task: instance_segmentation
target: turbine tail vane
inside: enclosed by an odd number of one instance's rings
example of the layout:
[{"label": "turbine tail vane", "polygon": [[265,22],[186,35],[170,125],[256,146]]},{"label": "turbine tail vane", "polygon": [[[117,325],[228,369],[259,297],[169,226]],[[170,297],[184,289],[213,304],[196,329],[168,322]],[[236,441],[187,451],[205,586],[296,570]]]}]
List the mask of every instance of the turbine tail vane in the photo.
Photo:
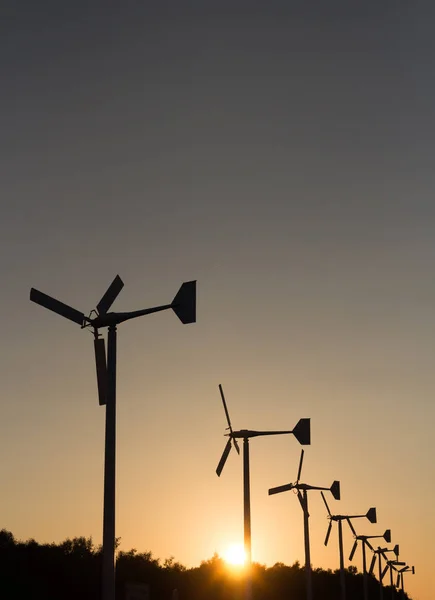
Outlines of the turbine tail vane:
[{"label": "turbine tail vane", "polygon": [[196,281],[189,281],[182,284],[171,304],[172,309],[183,324],[187,324],[196,322]]},{"label": "turbine tail vane", "polygon": [[301,445],[311,445],[311,435],[310,422],[310,418],[301,418],[298,422],[292,432],[293,434]]},{"label": "turbine tail vane", "polygon": [[367,519],[372,523],[376,523],[377,521],[377,519],[376,508],[372,507],[373,508],[370,508],[366,514]]},{"label": "turbine tail vane", "polygon": [[330,489],[331,492],[335,500],[340,500],[341,495],[340,494],[340,482],[338,481],[334,481]]}]

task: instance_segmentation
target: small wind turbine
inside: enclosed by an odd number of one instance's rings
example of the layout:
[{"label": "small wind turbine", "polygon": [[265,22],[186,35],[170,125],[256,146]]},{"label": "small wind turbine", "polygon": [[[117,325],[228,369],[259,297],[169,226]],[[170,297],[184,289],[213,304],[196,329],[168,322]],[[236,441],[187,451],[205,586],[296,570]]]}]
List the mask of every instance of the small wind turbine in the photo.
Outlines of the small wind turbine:
[{"label": "small wind turbine", "polygon": [[403,598],[405,597],[404,586],[404,573],[406,573],[411,572],[414,576],[415,572],[415,568],[414,566],[410,567],[411,566],[407,565],[406,566],[399,570],[397,578],[396,586],[398,589],[400,585]]},{"label": "small wind turbine", "polygon": [[310,419],[306,418],[300,419],[293,430],[265,431],[244,430],[233,431],[221,383],[219,389],[228,425],[227,430],[230,433],[224,434],[229,437],[216,470],[217,475],[220,476],[229,454],[233,445],[239,455],[240,450],[237,439],[243,439],[243,479],[244,533],[244,546],[248,576],[247,581],[247,597],[251,597],[250,570],[252,560],[251,539],[251,518],[250,495],[250,477],[249,454],[249,439],[253,437],[287,434],[293,434],[301,445],[310,445]]},{"label": "small wind turbine", "polygon": [[[396,544],[394,548],[391,549],[378,547],[377,549],[373,550],[373,557],[370,566],[369,570],[369,574],[372,574],[375,566],[376,560],[378,560],[379,570],[380,600],[382,600],[383,596],[383,587],[382,582],[388,570],[390,570],[390,583],[392,590],[392,596],[394,599],[394,590],[392,570],[393,570],[394,566],[405,565],[405,563],[401,563],[398,561],[399,553],[399,545]],[[390,551],[394,553],[396,557],[396,561],[389,561],[387,555]],[[382,558],[384,558],[386,562],[385,566],[382,570]]]},{"label": "small wind turbine", "polygon": [[[33,288],[30,292],[30,300],[78,324],[82,328],[93,328],[99,403],[106,406],[104,488],[102,596],[102,600],[115,600],[115,456],[116,434],[116,357],[117,325],[131,319],[167,309],[172,309],[183,324],[196,322],[196,281],[184,282],[170,304],[129,312],[108,312],[124,285],[121,278],[117,275],[93,311],[87,317],[81,312]],[[99,330],[108,326],[108,353],[106,358],[104,339],[100,338]]]},{"label": "small wind turbine", "polygon": [[342,526],[343,521],[347,522],[352,531],[354,531],[353,527],[351,523],[351,519],[360,518],[367,518],[372,523],[376,523],[376,508],[373,507],[368,510],[366,514],[352,515],[332,515],[323,493],[321,492],[322,497],[328,513],[329,523],[324,545],[327,546],[332,528],[332,521],[338,522],[338,534],[339,546],[340,568],[341,598],[342,600],[346,600],[345,574],[344,569],[343,539]]},{"label": "small wind turbine", "polygon": [[269,495],[275,494],[291,490],[296,490],[299,501],[303,510],[304,526],[305,561],[305,567],[307,586],[307,600],[312,600],[313,596],[312,583],[312,573],[310,555],[309,526],[308,495],[308,490],[323,490],[330,491],[336,500],[340,500],[340,482],[335,480],[330,487],[321,487],[303,483],[300,483],[304,454],[304,451],[302,448],[296,482],[269,489]]},{"label": "small wind turbine", "polygon": [[368,600],[368,578],[367,574],[366,551],[366,547],[367,547],[374,552],[373,546],[371,544],[368,540],[378,538],[383,538],[387,543],[391,543],[391,532],[388,528],[382,535],[357,535],[355,530],[351,523],[349,523],[350,526],[355,539],[355,541],[349,556],[349,561],[352,561],[354,555],[358,545],[358,541],[362,543],[362,551],[363,573],[364,600]]},{"label": "small wind turbine", "polygon": [[[388,561],[387,552],[394,552],[396,556],[395,564],[398,564],[397,559],[399,552],[399,547],[397,544],[393,549],[383,548],[379,547],[373,550],[373,555],[369,570],[369,575],[372,575],[377,560],[378,562],[379,590],[380,600],[383,600],[383,586],[382,582],[385,575],[389,568]],[[382,558],[384,558],[386,562],[385,569],[382,568]]]}]

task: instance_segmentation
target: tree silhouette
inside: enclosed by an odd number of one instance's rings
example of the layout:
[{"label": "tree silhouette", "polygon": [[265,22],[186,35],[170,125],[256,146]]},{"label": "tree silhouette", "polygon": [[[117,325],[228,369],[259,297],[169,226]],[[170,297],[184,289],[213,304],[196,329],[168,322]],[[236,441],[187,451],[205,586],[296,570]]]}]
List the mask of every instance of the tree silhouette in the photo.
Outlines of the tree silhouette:
[{"label": "tree silhouette", "polygon": [[[0,531],[0,598],[10,600],[101,600],[101,547],[96,547],[91,538],[79,537],[65,540],[59,544],[39,544],[33,539],[22,542],[16,540],[11,532],[4,529]],[[139,553],[135,548],[128,551],[119,551],[116,564],[116,586],[117,600],[124,600],[126,583],[143,583],[149,585],[151,600],[171,600],[173,591],[177,589],[179,600],[244,600],[244,584],[243,569],[231,569],[217,553],[209,559],[202,561],[198,567],[188,569],[171,556],[162,562],[149,551]],[[279,562],[269,568],[256,562],[252,566],[253,600],[305,600],[305,574],[298,561],[289,566]],[[325,570],[316,567],[313,571],[313,590],[315,600],[337,600],[340,596],[339,571]],[[362,574],[353,566],[345,572],[348,597],[357,600],[363,600]],[[379,582],[371,575],[369,581],[369,600],[377,600],[379,596]],[[385,597],[391,598],[391,588],[387,587]],[[403,599],[395,589],[395,599]]]}]

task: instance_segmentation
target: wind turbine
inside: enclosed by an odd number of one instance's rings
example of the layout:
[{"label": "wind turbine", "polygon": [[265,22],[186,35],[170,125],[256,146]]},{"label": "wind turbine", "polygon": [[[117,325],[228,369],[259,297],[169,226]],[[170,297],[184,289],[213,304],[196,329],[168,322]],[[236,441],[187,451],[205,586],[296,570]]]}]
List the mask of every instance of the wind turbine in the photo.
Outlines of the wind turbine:
[{"label": "wind turbine", "polygon": [[251,597],[251,588],[250,575],[252,558],[251,541],[251,517],[250,494],[250,474],[249,439],[253,437],[287,434],[293,434],[301,445],[310,445],[310,419],[306,418],[300,419],[293,430],[265,431],[257,431],[244,429],[236,431],[233,430],[225,398],[221,384],[219,384],[219,389],[225,413],[228,426],[227,431],[228,440],[216,470],[217,475],[220,476],[229,454],[233,445],[239,455],[240,450],[237,439],[243,439],[243,495],[244,517],[244,546],[248,576],[246,593],[247,597]]},{"label": "wind turbine", "polygon": [[[403,561],[402,563],[398,561],[399,553],[399,545],[396,544],[394,548],[391,549],[378,547],[377,549],[373,550],[373,557],[370,566],[369,570],[369,574],[372,574],[377,560],[379,568],[380,600],[382,600],[383,596],[383,587],[382,582],[388,570],[390,570],[390,583],[392,590],[392,598],[394,598],[394,588],[392,571],[395,566],[404,565],[406,564]],[[388,560],[387,553],[391,552],[395,553],[396,560],[390,561]],[[386,562],[385,566],[382,570],[382,558],[384,558]]]},{"label": "wind turbine", "polygon": [[[115,600],[115,457],[116,435],[116,379],[117,325],[130,319],[172,308],[183,324],[196,322],[196,281],[184,282],[170,304],[129,312],[108,312],[124,285],[121,278],[117,275],[93,311],[87,317],[81,312],[33,288],[30,292],[30,300],[78,324],[82,329],[89,328],[93,329],[99,401],[99,405],[106,405],[104,485],[102,600]],[[104,338],[100,338],[99,330],[108,326],[108,353],[106,358]]]},{"label": "wind turbine", "polygon": [[352,515],[332,515],[323,493],[321,492],[322,497],[328,513],[329,523],[327,532],[324,543],[327,547],[332,527],[332,521],[338,522],[339,558],[340,556],[340,573],[341,595],[341,600],[346,600],[345,574],[344,569],[343,539],[342,526],[343,521],[347,522],[352,531],[354,531],[353,527],[351,523],[351,519],[360,518],[367,518],[372,523],[376,523],[376,508],[373,507],[368,510],[366,514]]},{"label": "wind turbine", "polygon": [[368,540],[378,538],[383,538],[387,543],[391,543],[391,532],[388,528],[382,535],[357,535],[355,530],[351,523],[349,523],[350,527],[355,538],[355,541],[349,556],[349,561],[352,561],[354,555],[358,545],[358,541],[362,543],[362,551],[363,573],[364,600],[368,600],[368,578],[367,574],[366,551],[366,547],[367,547],[374,552],[373,546],[371,544]]},{"label": "wind turbine", "polygon": [[405,597],[404,586],[404,573],[409,572],[411,572],[414,576],[415,572],[415,568],[414,566],[410,567],[411,566],[407,565],[398,571],[398,573],[396,586],[398,589],[400,585],[403,599]]},{"label": "wind turbine", "polygon": [[304,451],[302,448],[296,482],[269,489],[269,495],[275,494],[291,490],[296,490],[299,501],[303,510],[304,526],[305,562],[305,567],[307,587],[306,586],[307,600],[312,600],[313,596],[312,583],[312,572],[310,554],[309,527],[308,491],[313,490],[323,490],[330,491],[336,500],[340,500],[340,482],[335,480],[329,488],[300,483],[304,455]]},{"label": "wind turbine", "polygon": [[[398,561],[399,550],[399,546],[397,544],[393,549],[383,548],[379,547],[373,550],[373,555],[369,570],[369,575],[372,574],[377,560],[378,562],[379,586],[379,592],[380,600],[383,600],[383,586],[382,581],[387,572],[389,568],[387,553],[390,552],[394,552],[396,556],[396,561],[393,563],[397,565],[400,564]],[[385,569],[382,568],[382,558],[384,558],[386,562]],[[391,576],[391,586],[392,584],[392,574]],[[406,563],[401,563],[403,565]]]}]

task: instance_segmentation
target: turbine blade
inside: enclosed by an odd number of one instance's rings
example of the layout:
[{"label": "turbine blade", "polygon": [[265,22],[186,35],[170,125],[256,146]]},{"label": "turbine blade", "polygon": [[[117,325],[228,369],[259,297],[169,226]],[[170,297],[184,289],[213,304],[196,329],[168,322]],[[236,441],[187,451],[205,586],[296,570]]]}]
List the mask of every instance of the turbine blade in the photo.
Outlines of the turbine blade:
[{"label": "turbine blade", "polygon": [[311,441],[310,422],[310,418],[304,418],[299,420],[292,432],[298,441],[302,445],[310,445]]},{"label": "turbine blade", "polygon": [[304,501],[304,497],[303,496],[299,490],[297,490],[297,496],[303,511],[305,512],[306,510],[306,506]]},{"label": "turbine blade", "polygon": [[31,287],[30,296],[30,300],[82,326],[84,322],[85,318],[84,314],[73,308]]},{"label": "turbine blade", "polygon": [[279,493],[291,490],[294,487],[293,484],[287,484],[285,485],[279,486],[272,488],[269,489],[268,492],[269,495],[273,495]]},{"label": "turbine blade", "polygon": [[196,322],[196,280],[192,281],[184,282],[175,296],[171,305],[172,308],[182,323],[187,324]]},{"label": "turbine blade", "polygon": [[364,542],[370,549],[370,551],[371,549],[373,553],[374,551],[374,549],[370,542],[366,539],[365,538]]},{"label": "turbine blade", "polygon": [[105,343],[104,338],[95,338],[94,341],[94,345],[96,368],[97,382],[99,401],[100,406],[106,404],[107,396],[107,366],[105,348]]},{"label": "turbine blade", "polygon": [[376,523],[377,521],[376,508],[372,507],[373,508],[370,508],[366,515],[367,519],[372,523]]},{"label": "turbine blade", "polygon": [[357,535],[354,527],[352,523],[350,518],[349,517],[346,519],[351,530],[353,535],[356,537]]},{"label": "turbine blade", "polygon": [[372,574],[373,572],[377,557],[377,556],[378,555],[374,554],[371,561],[369,569],[369,574]]},{"label": "turbine blade", "polygon": [[381,581],[383,580],[387,572],[388,572],[389,566],[390,565],[386,564],[381,574]]},{"label": "turbine blade", "polygon": [[389,529],[387,529],[384,534],[384,538],[387,543],[391,543],[391,530]]},{"label": "turbine blade", "polygon": [[97,305],[97,311],[99,315],[106,314],[109,309],[112,305],[114,301],[124,286],[124,284],[119,275],[117,275]]},{"label": "turbine blade", "polygon": [[396,584],[396,588],[399,588],[400,584],[400,580],[401,576],[399,572],[397,577]]},{"label": "turbine blade", "polygon": [[355,541],[350,554],[349,557],[349,561],[353,561],[352,560],[357,548],[358,542],[356,539]]},{"label": "turbine blade", "polygon": [[299,465],[297,476],[297,480],[296,478],[297,483],[298,483],[300,479],[303,462],[304,455],[304,451],[302,448],[301,453]]},{"label": "turbine blade", "polygon": [[332,521],[329,521],[328,527],[324,543],[325,547],[326,545],[327,547],[328,543],[332,528]]},{"label": "turbine blade", "polygon": [[220,476],[231,449],[231,438],[230,438],[227,443],[225,447],[222,455],[216,470],[217,475]]},{"label": "turbine blade", "polygon": [[228,427],[231,433],[232,433],[232,427],[229,415],[225,398],[223,391],[222,385],[220,383],[219,385],[219,389],[224,408],[225,413],[228,425]]},{"label": "turbine blade", "polygon": [[[219,384],[219,389],[224,408],[229,430],[231,435],[233,434],[233,431],[226,402],[222,386],[223,385]],[[233,437],[233,443],[236,450],[239,455],[240,453],[240,448],[236,438]]]},{"label": "turbine blade", "polygon": [[334,481],[330,489],[331,492],[333,496],[336,500],[340,500],[340,482],[338,481]]},{"label": "turbine blade", "polygon": [[324,491],[321,491],[321,495],[323,499],[325,505],[328,513],[330,517],[332,516],[328,505],[324,495],[323,492]]}]

